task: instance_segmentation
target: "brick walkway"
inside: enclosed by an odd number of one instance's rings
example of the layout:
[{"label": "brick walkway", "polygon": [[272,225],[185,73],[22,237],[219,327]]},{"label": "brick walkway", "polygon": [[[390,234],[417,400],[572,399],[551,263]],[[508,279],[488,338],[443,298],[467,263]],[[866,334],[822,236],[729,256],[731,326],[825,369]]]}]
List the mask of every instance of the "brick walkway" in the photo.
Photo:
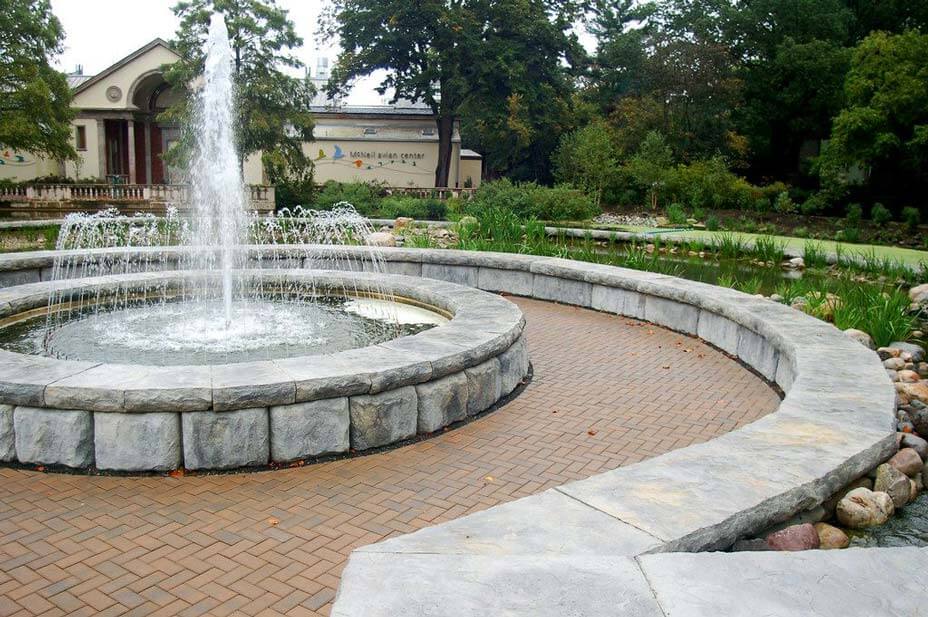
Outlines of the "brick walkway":
[{"label": "brick walkway", "polygon": [[120,478],[51,474],[0,468],[0,615],[228,615],[327,615],[346,559],[352,548],[453,518],[716,436],[773,411],[779,399],[762,381],[720,353],[692,339],[626,319],[530,300],[517,300],[526,314],[535,379],[518,398],[494,413],[442,436],[384,453],[293,469],[259,473],[205,476]]}]

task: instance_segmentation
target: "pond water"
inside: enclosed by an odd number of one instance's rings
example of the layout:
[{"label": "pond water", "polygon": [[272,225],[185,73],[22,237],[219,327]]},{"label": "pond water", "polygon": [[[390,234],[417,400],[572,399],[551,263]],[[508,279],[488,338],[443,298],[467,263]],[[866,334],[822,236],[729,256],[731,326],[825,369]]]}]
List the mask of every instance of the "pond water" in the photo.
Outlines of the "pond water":
[{"label": "pond water", "polygon": [[928,547],[928,492],[923,492],[913,502],[898,510],[890,520],[884,525],[866,530],[848,532],[852,547],[898,547],[913,546]]}]

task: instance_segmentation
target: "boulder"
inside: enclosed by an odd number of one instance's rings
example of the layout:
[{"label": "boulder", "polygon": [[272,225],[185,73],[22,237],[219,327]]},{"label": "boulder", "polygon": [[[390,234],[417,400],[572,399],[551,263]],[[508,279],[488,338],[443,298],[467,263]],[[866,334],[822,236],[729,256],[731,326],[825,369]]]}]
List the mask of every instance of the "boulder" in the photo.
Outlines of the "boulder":
[{"label": "boulder", "polygon": [[861,486],[849,492],[838,502],[836,510],[837,517],[841,524],[852,529],[860,529],[884,524],[894,512],[893,502],[889,495],[883,492],[875,492]]},{"label": "boulder", "polygon": [[917,383],[920,379],[919,374],[912,370],[908,369],[903,369],[905,370],[898,371],[897,375],[900,382],[905,383]]},{"label": "boulder", "polygon": [[899,372],[889,369],[885,369],[887,375],[891,381],[895,383],[900,381]]},{"label": "boulder", "polygon": [[915,449],[906,447],[900,450],[888,460],[888,464],[907,476],[913,476],[920,473],[924,463],[922,459]]},{"label": "boulder", "polygon": [[916,372],[922,377],[928,377],[928,362],[919,362],[916,368]]},{"label": "boulder", "polygon": [[269,412],[270,446],[271,459],[276,462],[286,462],[329,454],[346,452],[349,448],[349,406],[347,396],[271,407]]},{"label": "boulder", "polygon": [[181,439],[181,420],[179,414],[171,412],[120,413],[94,412],[94,437],[96,465],[99,469],[121,471],[168,471],[178,468],[182,462]]},{"label": "boulder", "polygon": [[874,483],[874,492],[883,492],[889,495],[895,508],[899,508],[908,503],[910,495],[909,479],[905,474],[885,462],[876,468],[876,477]]},{"label": "boulder", "polygon": [[883,363],[884,368],[891,370],[901,370],[905,367],[905,362],[899,357],[891,357],[891,358],[884,360]]},{"label": "boulder", "polygon": [[923,467],[922,474],[922,482],[923,486],[928,487],[928,463],[925,463],[927,464]]},{"label": "boulder", "polygon": [[13,421],[13,407],[8,405],[0,405],[0,462],[10,462],[16,459],[15,450],[15,443]]},{"label": "boulder", "polygon": [[375,232],[368,235],[366,239],[366,243],[368,246],[383,247],[394,247],[397,245],[396,238],[393,233],[387,232]]},{"label": "boulder", "polygon": [[912,302],[921,305],[928,305],[928,282],[911,288],[909,291],[909,297]]},{"label": "boulder", "polygon": [[786,551],[797,551],[815,549],[819,547],[820,541],[818,533],[815,528],[810,522],[798,525],[790,526],[770,534],[766,538],[766,543],[771,550]]},{"label": "boulder", "polygon": [[919,491],[919,484],[914,480],[910,478],[909,480],[910,486],[910,495],[909,502],[913,501],[917,498]]},{"label": "boulder", "polygon": [[182,414],[182,443],[185,467],[189,469],[220,469],[262,465],[267,464],[269,456],[269,428],[268,409],[262,407],[228,411],[208,411],[186,412]]},{"label": "boulder", "polygon": [[826,523],[818,522],[814,526],[819,538],[819,548],[827,550],[830,549],[839,549],[846,548],[850,542],[848,536],[840,529]]},{"label": "boulder", "polygon": [[805,268],[805,263],[803,257],[799,256],[790,259],[786,262],[787,268],[801,270]]},{"label": "boulder", "polygon": [[62,465],[74,468],[86,467],[92,464],[94,458],[92,413],[84,410],[63,410],[27,407],[14,407],[13,417],[16,451],[19,462],[49,465]]},{"label": "boulder", "polygon": [[502,379],[499,359],[492,358],[482,363],[465,370],[468,382],[468,396],[467,411],[468,415],[474,415],[491,407],[499,400],[502,387]]},{"label": "boulder", "polygon": [[417,430],[418,406],[416,390],[415,386],[407,386],[370,395],[359,395],[350,397],[349,405],[350,417],[350,440],[352,448],[359,451],[382,446],[414,436]]},{"label": "boulder", "polygon": [[915,400],[919,401],[924,404],[928,404],[928,380],[924,380],[917,383],[903,384],[903,393],[908,397],[910,401]]},{"label": "boulder", "polygon": [[917,362],[915,363],[925,360],[926,356],[926,352],[924,348],[917,344],[905,342],[892,342],[889,347],[900,350],[900,357],[905,357],[906,361]]},{"label": "boulder", "polygon": [[903,434],[900,443],[900,448],[906,448],[913,449],[923,461],[928,461],[928,441],[918,435],[908,434]]},{"label": "boulder", "polygon": [[913,425],[916,432],[924,438],[928,438],[928,408],[915,407],[914,404],[907,413],[909,419]]},{"label": "boulder", "polygon": [[837,504],[850,492],[858,488],[866,488],[868,491],[873,489],[873,480],[866,476],[856,480],[834,494],[822,504],[827,516],[834,514]]},{"label": "boulder", "polygon": [[414,219],[407,217],[397,217],[394,222],[393,229],[394,233],[399,233],[402,231],[412,223]]},{"label": "boulder", "polygon": [[468,381],[463,371],[445,377],[415,386],[418,402],[417,433],[431,433],[467,417]]},{"label": "boulder", "polygon": [[855,340],[869,349],[875,350],[876,346],[871,336],[867,333],[861,330],[850,328],[845,330],[844,329],[844,334],[850,338]]},{"label": "boulder", "polygon": [[879,347],[876,351],[881,360],[884,361],[890,358],[899,357],[900,353],[899,349],[895,349],[887,347]]}]

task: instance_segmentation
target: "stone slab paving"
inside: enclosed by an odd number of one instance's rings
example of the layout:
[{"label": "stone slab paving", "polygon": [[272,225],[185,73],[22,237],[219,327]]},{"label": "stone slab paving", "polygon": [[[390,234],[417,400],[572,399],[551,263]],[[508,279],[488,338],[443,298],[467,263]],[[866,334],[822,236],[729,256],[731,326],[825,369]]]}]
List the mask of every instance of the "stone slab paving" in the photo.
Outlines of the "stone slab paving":
[{"label": "stone slab paving", "polygon": [[[493,566],[497,585],[504,587],[520,569],[529,569],[532,593],[515,598],[496,597],[485,589],[481,595],[484,615],[540,606],[560,607],[559,616],[576,614],[581,592],[554,597],[553,578],[567,570],[603,593],[602,606],[625,606],[628,614],[652,615],[645,586],[616,597],[617,581],[638,570],[633,561],[617,555],[639,553],[657,542],[649,534],[596,513],[554,487],[716,437],[764,416],[778,407],[778,397],[764,382],[722,354],[697,340],[633,320],[534,300],[515,299],[526,315],[528,344],[536,377],[521,395],[496,412],[434,438],[375,455],[265,473],[171,477],[87,477],[0,468],[0,615],[195,615],[208,614],[327,615],[349,553],[357,548],[539,493],[535,499],[510,504],[559,529],[560,541],[554,547],[544,532],[527,545],[524,529],[501,530],[478,550],[470,546],[467,560],[447,564],[472,578],[488,569],[479,560],[496,552],[528,551],[510,567]],[[577,510],[576,526],[561,529],[554,518],[543,518],[548,508]],[[425,573],[439,571],[424,558],[415,566]],[[549,553],[551,561],[539,561],[538,553]]]}]

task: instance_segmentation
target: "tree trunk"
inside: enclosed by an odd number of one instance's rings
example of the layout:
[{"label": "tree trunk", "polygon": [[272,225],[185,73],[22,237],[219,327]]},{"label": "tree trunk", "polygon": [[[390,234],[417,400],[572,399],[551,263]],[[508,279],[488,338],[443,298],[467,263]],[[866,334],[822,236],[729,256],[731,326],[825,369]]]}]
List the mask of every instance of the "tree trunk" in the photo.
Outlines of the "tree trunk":
[{"label": "tree trunk", "polygon": [[439,141],[438,150],[438,161],[435,173],[435,187],[445,188],[449,187],[449,179],[452,154],[452,141],[454,125],[454,118],[451,116],[445,116],[439,115],[436,121],[437,125]]}]

